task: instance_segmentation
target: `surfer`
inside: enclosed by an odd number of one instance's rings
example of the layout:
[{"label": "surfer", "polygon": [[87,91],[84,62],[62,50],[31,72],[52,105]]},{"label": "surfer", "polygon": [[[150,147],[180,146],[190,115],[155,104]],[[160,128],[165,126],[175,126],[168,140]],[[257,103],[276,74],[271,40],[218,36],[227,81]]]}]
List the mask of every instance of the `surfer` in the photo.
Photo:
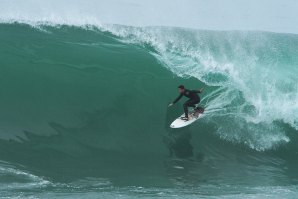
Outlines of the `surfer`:
[{"label": "surfer", "polygon": [[169,107],[173,105],[177,102],[184,96],[190,99],[183,104],[183,105],[185,116],[186,117],[181,117],[181,119],[186,120],[188,120],[188,107],[192,107],[196,110],[199,110],[199,108],[196,108],[196,103],[197,105],[200,101],[200,98],[198,94],[196,93],[202,93],[204,89],[202,88],[198,90],[189,90],[184,87],[184,85],[182,85],[178,86],[178,87],[180,95],[171,103],[167,106]]}]

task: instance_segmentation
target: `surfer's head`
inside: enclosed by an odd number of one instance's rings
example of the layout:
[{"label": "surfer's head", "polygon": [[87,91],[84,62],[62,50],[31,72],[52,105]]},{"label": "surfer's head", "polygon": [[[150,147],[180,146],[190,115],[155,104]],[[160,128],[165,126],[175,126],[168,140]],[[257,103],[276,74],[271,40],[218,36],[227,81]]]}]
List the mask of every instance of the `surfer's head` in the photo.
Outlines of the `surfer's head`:
[{"label": "surfer's head", "polygon": [[179,93],[183,93],[185,90],[185,89],[184,85],[180,85],[179,87],[178,85]]}]

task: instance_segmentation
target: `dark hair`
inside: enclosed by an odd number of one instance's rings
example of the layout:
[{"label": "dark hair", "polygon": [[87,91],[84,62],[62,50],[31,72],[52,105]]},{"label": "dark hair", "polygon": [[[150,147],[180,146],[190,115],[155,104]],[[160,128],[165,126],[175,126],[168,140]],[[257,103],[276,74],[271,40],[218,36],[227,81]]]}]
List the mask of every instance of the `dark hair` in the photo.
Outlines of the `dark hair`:
[{"label": "dark hair", "polygon": [[183,89],[185,89],[184,85],[180,85],[179,87],[178,85],[178,88]]}]

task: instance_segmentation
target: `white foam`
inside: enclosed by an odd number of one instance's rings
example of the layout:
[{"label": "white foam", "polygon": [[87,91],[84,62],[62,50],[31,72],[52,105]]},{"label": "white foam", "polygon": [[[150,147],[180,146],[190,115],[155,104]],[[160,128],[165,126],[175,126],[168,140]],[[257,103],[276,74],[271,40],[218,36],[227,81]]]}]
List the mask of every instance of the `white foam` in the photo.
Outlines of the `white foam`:
[{"label": "white foam", "polygon": [[297,13],[296,9],[298,5],[297,1],[264,0],[262,1],[255,0],[245,1],[223,0],[219,1],[215,0],[189,0],[185,1],[177,0],[166,0],[162,1],[154,0],[149,1],[143,0],[90,0],[86,1],[80,0],[53,0],[49,1],[43,0],[1,0],[0,7],[0,19],[33,22],[46,22],[59,24],[78,25],[84,25],[88,24],[97,25],[100,23],[111,24],[117,24],[137,26],[166,26],[185,27],[201,29],[226,30],[263,30],[277,32],[298,33],[297,22]]},{"label": "white foam", "polygon": [[284,34],[284,44],[277,41],[274,34],[257,32],[212,32],[176,29],[170,28],[138,28],[118,26],[105,26],[108,30],[130,42],[152,45],[158,52],[153,54],[170,70],[177,75],[183,77],[195,77],[209,86],[220,86],[219,92],[212,93],[204,98],[207,107],[205,112],[212,118],[221,121],[219,116],[230,119],[223,122],[228,126],[220,124],[218,132],[222,138],[243,143],[257,150],[266,150],[283,143],[289,142],[289,138],[285,134],[284,129],[279,127],[276,122],[281,121],[288,124],[298,131],[298,107],[298,77],[294,74],[298,74],[296,63],[290,63],[280,55],[286,51],[288,56],[295,60],[295,49],[290,45],[292,41]]},{"label": "white foam", "polygon": [[14,181],[10,183],[0,184],[0,190],[9,191],[7,190],[27,189],[38,188],[45,187],[51,184],[51,182],[40,177],[32,174],[26,171],[11,165],[11,164],[1,161],[0,164],[0,177],[6,176],[4,177],[11,176],[14,180]]}]

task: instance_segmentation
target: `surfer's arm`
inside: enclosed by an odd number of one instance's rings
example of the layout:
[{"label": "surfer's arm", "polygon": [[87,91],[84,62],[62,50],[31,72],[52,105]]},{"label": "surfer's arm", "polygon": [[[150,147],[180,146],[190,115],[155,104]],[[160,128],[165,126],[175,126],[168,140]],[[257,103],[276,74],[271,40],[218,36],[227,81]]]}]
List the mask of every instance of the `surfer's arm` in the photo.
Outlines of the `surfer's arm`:
[{"label": "surfer's arm", "polygon": [[180,94],[173,102],[173,104],[174,104],[179,101],[182,97],[184,95]]},{"label": "surfer's arm", "polygon": [[202,88],[198,90],[193,90],[193,92],[198,93],[202,93],[204,89],[205,88]]}]

